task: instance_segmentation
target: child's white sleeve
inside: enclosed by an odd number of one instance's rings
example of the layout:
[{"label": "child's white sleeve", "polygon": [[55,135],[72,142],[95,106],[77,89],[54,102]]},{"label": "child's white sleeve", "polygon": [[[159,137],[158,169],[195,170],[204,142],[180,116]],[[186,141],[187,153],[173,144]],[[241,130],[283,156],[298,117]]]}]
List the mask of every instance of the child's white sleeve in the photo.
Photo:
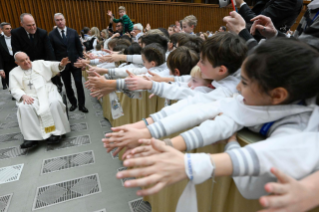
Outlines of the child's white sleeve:
[{"label": "child's white sleeve", "polygon": [[184,75],[182,76],[175,76],[174,78],[175,82],[187,82],[191,79],[191,75]]},{"label": "child's white sleeve", "polygon": [[143,64],[142,55],[127,55],[126,58],[126,62],[131,62],[135,64]]},{"label": "child's white sleeve", "polygon": [[148,126],[147,127],[152,137],[159,138],[167,136],[180,131],[188,129],[197,125],[208,119],[215,118],[220,112],[219,102],[215,101],[207,104],[194,104],[189,106],[185,108],[179,112],[166,117]]},{"label": "child's white sleeve", "polygon": [[296,179],[301,179],[314,172],[319,170],[319,142],[319,132],[303,132],[305,133],[289,134],[282,136],[273,138],[269,138],[264,141],[251,144],[241,148],[237,142],[231,142],[226,145],[225,150],[229,155],[231,159],[233,168],[233,178],[240,192],[245,198],[254,199],[266,194],[264,186],[267,182],[276,181],[276,178],[271,174],[270,170],[273,166],[286,174]]},{"label": "child's white sleeve", "polygon": [[102,63],[97,65],[97,67],[104,68],[105,69],[109,69],[117,67],[116,66],[114,62],[113,63],[109,63],[105,62],[107,63]]},{"label": "child's white sleeve", "polygon": [[223,91],[223,89],[218,88],[208,93],[200,93],[196,92],[196,95],[192,96],[188,96],[188,97],[181,100],[174,104],[164,108],[158,112],[150,115],[154,121],[155,122],[163,118],[180,111],[184,109],[186,107],[192,104],[203,103],[210,103],[217,100],[227,97]]},{"label": "child's white sleeve", "polygon": [[113,38],[107,38],[109,39],[105,40],[104,45],[104,49],[109,49],[108,46],[109,41]]},{"label": "child's white sleeve", "polygon": [[152,85],[152,89],[148,91],[160,97],[172,100],[178,100],[183,99],[189,96],[194,96],[197,92],[193,90],[186,86],[180,86],[178,83],[170,84],[163,82],[154,82],[153,80]]},{"label": "child's white sleeve", "polygon": [[145,67],[141,68],[124,67],[122,68],[120,68],[108,69],[108,74],[112,79],[119,78],[123,78],[128,76],[128,73],[127,75],[126,70],[130,71],[131,73],[135,75],[139,75],[147,73],[147,69]]},{"label": "child's white sleeve", "polygon": [[187,150],[191,150],[197,148],[209,145],[222,140],[227,139],[235,133],[243,128],[243,126],[238,124],[234,120],[229,117],[225,115],[216,116],[215,120],[207,120],[200,124],[200,126],[196,127],[181,134],[180,134],[183,138],[186,144]]}]

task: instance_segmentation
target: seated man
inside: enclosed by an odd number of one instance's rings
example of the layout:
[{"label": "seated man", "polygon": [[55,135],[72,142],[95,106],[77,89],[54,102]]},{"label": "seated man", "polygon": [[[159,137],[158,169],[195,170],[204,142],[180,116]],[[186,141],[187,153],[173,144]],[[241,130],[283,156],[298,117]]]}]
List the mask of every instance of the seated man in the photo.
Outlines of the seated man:
[{"label": "seated man", "polygon": [[24,142],[21,146],[21,148],[28,148],[37,146],[39,141],[48,139],[48,144],[55,144],[61,142],[61,135],[70,132],[70,125],[66,113],[66,108],[58,91],[56,86],[51,82],[51,78],[64,70],[65,66],[70,62],[67,58],[63,58],[61,62],[50,62],[42,60],[31,62],[27,54],[23,52],[17,52],[14,56],[15,61],[18,66],[10,72],[10,89],[13,96],[17,101],[18,110],[17,113],[19,126],[24,138]]}]

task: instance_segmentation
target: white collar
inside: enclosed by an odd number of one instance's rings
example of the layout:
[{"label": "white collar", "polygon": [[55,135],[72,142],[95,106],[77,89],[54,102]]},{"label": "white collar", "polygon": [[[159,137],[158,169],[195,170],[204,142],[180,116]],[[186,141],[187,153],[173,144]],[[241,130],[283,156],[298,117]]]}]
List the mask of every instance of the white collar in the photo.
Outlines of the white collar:
[{"label": "white collar", "polygon": [[63,29],[57,28],[59,27],[56,28],[59,30],[60,34],[62,30],[64,30],[65,33],[67,29],[66,25]]},{"label": "white collar", "polygon": [[11,37],[12,36],[8,37],[4,34],[2,35],[6,38],[4,39],[11,39]]}]

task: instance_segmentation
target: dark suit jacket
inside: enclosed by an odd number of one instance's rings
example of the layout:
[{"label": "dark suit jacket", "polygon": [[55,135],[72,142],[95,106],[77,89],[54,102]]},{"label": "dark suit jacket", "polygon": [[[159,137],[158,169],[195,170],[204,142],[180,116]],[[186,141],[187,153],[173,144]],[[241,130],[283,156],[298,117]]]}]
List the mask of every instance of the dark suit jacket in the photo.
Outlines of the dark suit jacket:
[{"label": "dark suit jacket", "polygon": [[[277,29],[278,30],[286,25],[286,29],[280,31],[286,32],[293,25],[302,9],[303,4],[303,0],[259,0],[256,4],[251,10],[247,4],[243,5],[239,10],[239,14],[245,19],[246,23],[251,23],[250,20],[260,14],[271,18],[272,21]],[[265,7],[268,2],[269,4],[265,9]]]},{"label": "dark suit jacket", "polygon": [[8,48],[5,41],[5,38],[2,34],[0,37],[0,70],[4,70],[7,73],[12,70],[16,65],[13,56],[10,55],[9,52]]},{"label": "dark suit jacket", "polygon": [[22,51],[26,53],[30,58],[31,61],[38,60],[45,60],[54,61],[55,59],[52,47],[50,42],[46,31],[38,27],[34,36],[34,41],[33,46],[27,33],[23,27],[19,27],[19,28],[14,29],[11,31],[12,37],[12,41],[13,53],[16,53],[18,51]]},{"label": "dark suit jacket", "polygon": [[76,30],[67,27],[67,31],[66,35],[67,39],[67,44],[64,43],[62,38],[57,28],[53,30],[49,33],[49,38],[51,43],[54,50],[55,56],[58,61],[62,60],[62,58],[67,57],[68,57],[72,64],[77,61],[78,57],[83,57],[83,51],[81,42],[78,34]]}]

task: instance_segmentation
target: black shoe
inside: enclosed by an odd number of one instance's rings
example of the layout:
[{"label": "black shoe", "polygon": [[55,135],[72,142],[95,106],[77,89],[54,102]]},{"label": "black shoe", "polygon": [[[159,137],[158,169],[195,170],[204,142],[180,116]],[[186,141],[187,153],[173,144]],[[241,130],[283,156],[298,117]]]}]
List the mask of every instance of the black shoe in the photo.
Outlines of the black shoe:
[{"label": "black shoe", "polygon": [[72,105],[69,110],[72,111],[74,111],[77,107],[77,105]]},{"label": "black shoe", "polygon": [[87,108],[85,106],[81,106],[80,108],[79,106],[79,110],[85,113],[88,113],[89,112]]},{"label": "black shoe", "polygon": [[38,146],[39,142],[37,141],[28,140],[24,140],[24,143],[20,145],[20,147],[21,149],[30,148]]},{"label": "black shoe", "polygon": [[12,100],[15,101],[15,98],[12,97]]},{"label": "black shoe", "polygon": [[3,86],[3,90],[6,90],[7,88],[7,86]]},{"label": "black shoe", "polygon": [[52,144],[57,144],[61,142],[61,138],[63,137],[59,136],[51,135],[51,137],[47,140],[47,144],[51,145]]}]

